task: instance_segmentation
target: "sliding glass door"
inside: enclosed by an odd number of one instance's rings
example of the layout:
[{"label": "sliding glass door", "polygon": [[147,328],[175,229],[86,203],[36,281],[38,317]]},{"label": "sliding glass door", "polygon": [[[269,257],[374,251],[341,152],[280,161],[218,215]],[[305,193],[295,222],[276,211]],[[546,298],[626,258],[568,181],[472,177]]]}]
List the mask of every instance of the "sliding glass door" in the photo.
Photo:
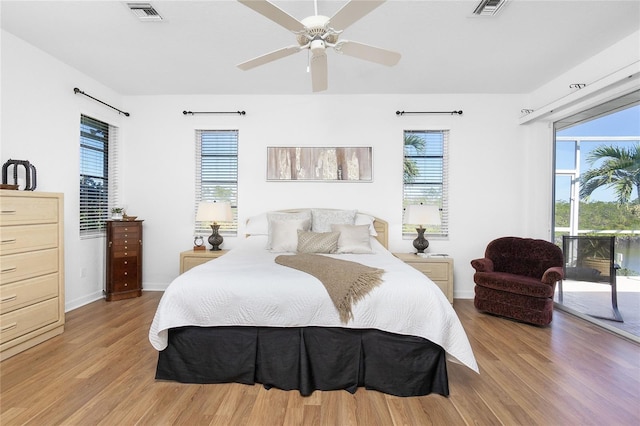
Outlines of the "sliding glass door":
[{"label": "sliding glass door", "polygon": [[[559,288],[555,298],[557,306],[619,332],[640,338],[640,201],[639,197],[640,185],[640,92],[635,92],[555,123],[554,235],[557,242],[561,247],[563,236],[615,236],[615,288],[597,279],[588,280],[584,278],[606,273],[580,265],[565,265],[575,271],[579,271],[581,279],[566,279]],[[622,321],[614,315],[613,303],[617,297]]]}]

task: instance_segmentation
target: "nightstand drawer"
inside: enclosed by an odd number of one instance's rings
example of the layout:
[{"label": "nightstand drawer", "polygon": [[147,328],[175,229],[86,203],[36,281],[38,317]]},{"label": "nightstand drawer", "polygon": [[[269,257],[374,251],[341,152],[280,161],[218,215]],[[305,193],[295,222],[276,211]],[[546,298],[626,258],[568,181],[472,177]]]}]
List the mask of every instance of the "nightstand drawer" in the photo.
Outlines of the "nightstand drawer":
[{"label": "nightstand drawer", "polygon": [[185,257],[182,264],[184,271],[191,269],[196,266],[200,265],[209,261],[213,259],[207,258],[203,258]]},{"label": "nightstand drawer", "polygon": [[419,270],[426,275],[433,281],[441,280],[445,281],[448,280],[448,275],[449,267],[447,263],[415,263],[409,262],[408,264],[413,267]]},{"label": "nightstand drawer", "polygon": [[180,274],[185,272],[192,268],[217,258],[225,254],[229,250],[210,251],[212,250],[188,250],[180,254]]}]

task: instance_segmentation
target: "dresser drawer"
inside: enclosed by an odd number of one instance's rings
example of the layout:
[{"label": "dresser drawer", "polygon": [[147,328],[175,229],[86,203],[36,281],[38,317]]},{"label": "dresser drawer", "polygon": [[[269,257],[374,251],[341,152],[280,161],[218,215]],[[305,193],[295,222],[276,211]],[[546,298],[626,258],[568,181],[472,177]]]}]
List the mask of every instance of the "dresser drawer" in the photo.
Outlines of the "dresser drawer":
[{"label": "dresser drawer", "polygon": [[43,224],[41,225],[33,225],[5,226],[0,229],[0,255],[11,254],[23,252],[57,247],[58,243],[58,224]]},{"label": "dresser drawer", "polygon": [[0,258],[0,284],[6,284],[25,279],[48,274],[58,272],[58,258],[59,252],[57,248],[10,255],[5,255]]},{"label": "dresser drawer", "polygon": [[59,207],[57,198],[29,198],[21,197],[3,196],[0,212],[0,225],[34,224],[43,223],[58,223],[58,211]]},{"label": "dresser drawer", "polygon": [[429,277],[433,281],[441,280],[445,281],[448,280],[448,263],[409,263],[409,265],[417,269]]},{"label": "dresser drawer", "polygon": [[59,274],[55,273],[46,276],[34,278],[0,286],[0,314],[2,314],[45,300],[58,296],[58,286]]},{"label": "dresser drawer", "polygon": [[57,297],[38,303],[7,313],[1,315],[0,338],[0,344],[20,336],[55,322],[59,320],[59,302]]},{"label": "dresser drawer", "polygon": [[123,222],[124,223],[114,224],[113,227],[113,234],[114,238],[119,239],[125,238],[138,239],[140,238],[140,226],[136,224],[130,224]]}]

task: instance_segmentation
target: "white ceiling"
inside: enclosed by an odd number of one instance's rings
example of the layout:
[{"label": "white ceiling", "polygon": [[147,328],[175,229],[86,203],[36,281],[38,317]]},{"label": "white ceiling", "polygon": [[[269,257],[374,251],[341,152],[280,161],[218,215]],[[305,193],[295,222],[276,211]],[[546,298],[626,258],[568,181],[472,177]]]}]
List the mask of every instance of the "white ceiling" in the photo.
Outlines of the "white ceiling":
[{"label": "white ceiling", "polygon": [[[399,64],[390,68],[328,51],[329,87],[326,94],[528,93],[640,28],[640,0],[586,0],[510,0],[496,17],[473,17],[472,13],[479,0],[389,0],[344,31],[340,39],[357,41],[397,51],[403,54]],[[303,52],[248,71],[238,70],[237,64],[273,50],[295,44],[295,37],[290,32],[234,0],[202,1],[149,1],[164,18],[162,22],[139,22],[123,1],[19,1],[1,0],[1,27],[124,95],[197,94],[311,94],[310,76],[306,73],[307,53]],[[275,4],[296,18],[301,19],[314,13],[313,0],[273,0]],[[346,1],[318,0],[318,14],[332,16]]]}]

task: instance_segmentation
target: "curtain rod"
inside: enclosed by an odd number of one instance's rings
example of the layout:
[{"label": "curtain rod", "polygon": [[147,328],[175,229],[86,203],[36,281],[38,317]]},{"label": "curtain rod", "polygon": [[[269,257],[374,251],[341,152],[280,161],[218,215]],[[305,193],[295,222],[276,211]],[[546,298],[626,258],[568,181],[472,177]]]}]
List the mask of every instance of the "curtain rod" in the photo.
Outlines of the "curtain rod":
[{"label": "curtain rod", "polygon": [[240,111],[186,111],[186,110],[182,112],[185,115],[206,114],[231,114],[246,115],[246,113],[244,110]]},{"label": "curtain rod", "polygon": [[439,114],[462,115],[464,111],[460,110],[455,110],[453,111],[396,111],[396,115],[401,116],[405,114]]},{"label": "curtain rod", "polygon": [[128,117],[130,116],[130,114],[112,106],[94,97],[93,97],[86,93],[82,91],[78,88],[74,88],[74,93],[77,94],[81,94],[90,98],[106,106],[111,108]]}]

